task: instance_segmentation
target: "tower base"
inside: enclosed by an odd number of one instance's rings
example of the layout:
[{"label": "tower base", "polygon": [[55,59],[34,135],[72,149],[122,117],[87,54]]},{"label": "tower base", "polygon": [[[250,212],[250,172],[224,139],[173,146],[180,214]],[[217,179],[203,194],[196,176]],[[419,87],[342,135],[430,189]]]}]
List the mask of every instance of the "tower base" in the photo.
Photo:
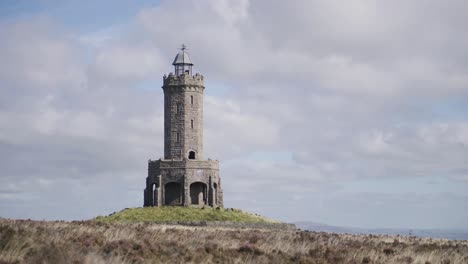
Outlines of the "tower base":
[{"label": "tower base", "polygon": [[144,191],[144,206],[160,206],[164,205],[175,206],[202,206],[206,205],[214,207],[223,207],[223,195],[219,173],[219,162],[216,160],[191,160],[187,159],[179,160],[161,160],[149,160],[148,165],[148,176],[146,179],[146,187]]}]

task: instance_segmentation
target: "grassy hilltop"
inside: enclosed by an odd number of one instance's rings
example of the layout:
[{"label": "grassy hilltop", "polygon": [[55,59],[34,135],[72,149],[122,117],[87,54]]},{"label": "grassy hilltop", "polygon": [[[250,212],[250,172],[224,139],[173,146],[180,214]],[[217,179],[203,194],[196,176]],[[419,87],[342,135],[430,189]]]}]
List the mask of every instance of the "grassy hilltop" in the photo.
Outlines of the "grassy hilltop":
[{"label": "grassy hilltop", "polygon": [[226,221],[240,223],[274,223],[275,221],[266,218],[255,214],[247,213],[237,209],[226,209],[220,208],[216,209],[208,207],[203,209],[195,207],[145,207],[143,208],[129,208],[105,217],[101,216],[96,217],[95,220],[108,223],[115,222],[130,222],[134,223],[139,222],[167,223],[186,222],[201,222],[206,221],[210,222],[217,221]]}]

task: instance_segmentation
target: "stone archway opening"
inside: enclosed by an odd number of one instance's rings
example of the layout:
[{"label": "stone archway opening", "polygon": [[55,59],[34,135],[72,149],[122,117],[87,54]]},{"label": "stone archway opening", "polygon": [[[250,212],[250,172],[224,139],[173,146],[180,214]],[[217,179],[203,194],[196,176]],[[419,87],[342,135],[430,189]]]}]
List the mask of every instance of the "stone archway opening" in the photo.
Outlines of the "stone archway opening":
[{"label": "stone archway opening", "polygon": [[207,186],[205,183],[199,182],[195,182],[190,185],[190,192],[191,204],[193,205],[197,205],[201,206],[207,204]]},{"label": "stone archway opening", "polygon": [[182,200],[181,197],[181,184],[176,182],[170,182],[165,185],[164,193],[165,201],[164,199],[165,205],[181,205]]},{"label": "stone archway opening", "polygon": [[188,159],[194,160],[196,156],[196,155],[195,151],[190,151],[188,157]]}]

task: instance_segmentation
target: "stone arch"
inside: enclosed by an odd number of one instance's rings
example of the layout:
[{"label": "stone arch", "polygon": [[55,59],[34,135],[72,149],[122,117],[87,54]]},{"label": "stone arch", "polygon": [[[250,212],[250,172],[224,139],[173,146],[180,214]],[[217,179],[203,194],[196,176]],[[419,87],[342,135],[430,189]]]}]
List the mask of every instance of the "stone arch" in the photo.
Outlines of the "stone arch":
[{"label": "stone arch", "polygon": [[206,184],[202,182],[195,182],[190,185],[190,192],[191,204],[194,205],[203,205],[207,204],[207,184]]},{"label": "stone arch", "polygon": [[188,155],[188,159],[195,160],[196,158],[196,152],[192,150],[190,151],[189,151]]},{"label": "stone arch", "polygon": [[166,184],[165,183],[164,194],[164,201],[165,205],[181,205],[182,200],[181,197],[182,192],[181,189],[181,184],[177,182],[170,182]]}]

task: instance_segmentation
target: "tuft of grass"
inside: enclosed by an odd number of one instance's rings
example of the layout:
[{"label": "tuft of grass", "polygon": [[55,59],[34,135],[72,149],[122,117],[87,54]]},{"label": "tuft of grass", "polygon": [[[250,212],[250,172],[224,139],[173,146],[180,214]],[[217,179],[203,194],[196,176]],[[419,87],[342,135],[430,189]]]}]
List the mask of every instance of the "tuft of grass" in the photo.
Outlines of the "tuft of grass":
[{"label": "tuft of grass", "polygon": [[186,207],[166,206],[161,207],[128,208],[108,216],[97,216],[94,220],[107,223],[118,222],[136,223],[137,222],[168,223],[185,222],[204,222],[202,221],[212,222],[216,221],[223,222],[250,223],[275,223],[275,221],[266,218],[255,214],[247,213],[237,209],[211,208]]}]

